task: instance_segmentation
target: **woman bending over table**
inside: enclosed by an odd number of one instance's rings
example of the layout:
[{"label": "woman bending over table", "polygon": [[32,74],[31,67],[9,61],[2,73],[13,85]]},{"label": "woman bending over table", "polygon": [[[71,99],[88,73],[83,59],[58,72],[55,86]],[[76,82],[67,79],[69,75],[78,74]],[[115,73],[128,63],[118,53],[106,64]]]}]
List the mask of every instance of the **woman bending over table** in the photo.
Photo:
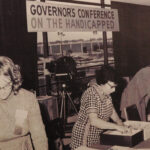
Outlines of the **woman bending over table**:
[{"label": "woman bending over table", "polygon": [[[130,130],[126,125],[125,127],[122,121],[117,114],[112,103],[112,100],[110,94],[114,92],[117,84],[117,78],[115,70],[110,66],[102,66],[101,69],[96,71],[96,83],[92,84],[83,94],[81,98],[81,104],[77,120],[73,128],[72,133],[71,142],[70,147],[71,145],[71,150],[76,150],[83,146],[91,147],[91,146],[99,143],[100,141],[100,134],[104,129],[117,130],[124,133],[124,132],[128,132]],[[114,122],[109,122],[110,117]]]}]

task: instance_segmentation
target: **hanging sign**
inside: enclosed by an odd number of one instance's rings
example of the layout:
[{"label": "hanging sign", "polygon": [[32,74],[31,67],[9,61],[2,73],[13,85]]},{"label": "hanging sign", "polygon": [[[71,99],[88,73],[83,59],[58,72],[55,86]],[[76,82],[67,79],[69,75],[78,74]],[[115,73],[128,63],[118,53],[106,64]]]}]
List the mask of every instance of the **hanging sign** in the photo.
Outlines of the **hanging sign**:
[{"label": "hanging sign", "polygon": [[40,32],[69,31],[69,32],[76,31],[119,31],[118,12],[116,9],[106,9],[90,7],[85,7],[62,4],[59,2],[42,2],[32,1],[28,1],[26,2],[27,22],[28,32]]}]

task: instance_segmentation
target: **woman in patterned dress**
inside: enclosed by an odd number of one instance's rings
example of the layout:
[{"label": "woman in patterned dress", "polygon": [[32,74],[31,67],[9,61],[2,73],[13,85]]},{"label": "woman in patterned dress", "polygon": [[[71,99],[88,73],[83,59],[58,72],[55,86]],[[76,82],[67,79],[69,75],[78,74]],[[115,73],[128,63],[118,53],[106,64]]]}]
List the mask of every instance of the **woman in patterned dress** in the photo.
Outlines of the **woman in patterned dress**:
[{"label": "woman in patterned dress", "polygon": [[[100,133],[105,129],[113,129],[117,130],[121,132],[127,132],[130,130],[125,126],[123,125],[122,121],[118,116],[113,106],[112,101],[110,94],[115,91],[116,84],[116,75],[115,71],[112,67],[108,66],[103,66],[100,70],[96,71],[96,83],[92,84],[83,94],[81,100],[81,104],[80,109],[77,120],[73,128],[72,133],[71,142],[70,147],[71,145],[71,150],[77,150],[80,146],[84,146],[91,147],[91,146],[99,143],[100,141]],[[114,123],[109,122],[110,117],[114,122]]]}]

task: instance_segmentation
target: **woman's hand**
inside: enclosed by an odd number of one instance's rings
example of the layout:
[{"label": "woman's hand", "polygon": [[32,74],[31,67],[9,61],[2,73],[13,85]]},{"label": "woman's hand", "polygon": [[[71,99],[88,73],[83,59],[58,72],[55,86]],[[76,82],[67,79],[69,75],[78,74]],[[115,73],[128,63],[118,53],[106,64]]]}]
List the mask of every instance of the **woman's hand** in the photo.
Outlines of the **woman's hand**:
[{"label": "woman's hand", "polygon": [[119,119],[116,121],[117,125],[124,126],[124,124],[121,119]]},{"label": "woman's hand", "polygon": [[129,127],[124,125],[118,125],[117,130],[123,134],[126,133],[132,133],[132,128]]}]

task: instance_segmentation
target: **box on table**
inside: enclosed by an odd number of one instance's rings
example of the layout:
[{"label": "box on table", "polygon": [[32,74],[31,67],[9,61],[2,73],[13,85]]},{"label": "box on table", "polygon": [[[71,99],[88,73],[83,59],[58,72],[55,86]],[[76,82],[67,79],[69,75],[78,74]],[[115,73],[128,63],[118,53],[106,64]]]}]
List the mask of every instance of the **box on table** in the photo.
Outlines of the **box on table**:
[{"label": "box on table", "polygon": [[141,142],[142,140],[143,142],[143,130],[133,130],[132,133],[125,133],[123,134],[118,131],[112,131],[111,130],[101,133],[100,143],[104,145],[117,145],[131,147]]},{"label": "box on table", "polygon": [[[112,146],[110,149],[111,150],[137,150],[135,148],[131,148],[122,146]],[[108,149],[108,150],[109,150],[109,149]]]},{"label": "box on table", "polygon": [[124,124],[130,126],[131,126],[137,129],[142,130],[143,130],[144,138],[144,140],[146,140],[150,138],[150,122],[140,121],[135,121],[127,120],[129,121],[125,121]]}]

